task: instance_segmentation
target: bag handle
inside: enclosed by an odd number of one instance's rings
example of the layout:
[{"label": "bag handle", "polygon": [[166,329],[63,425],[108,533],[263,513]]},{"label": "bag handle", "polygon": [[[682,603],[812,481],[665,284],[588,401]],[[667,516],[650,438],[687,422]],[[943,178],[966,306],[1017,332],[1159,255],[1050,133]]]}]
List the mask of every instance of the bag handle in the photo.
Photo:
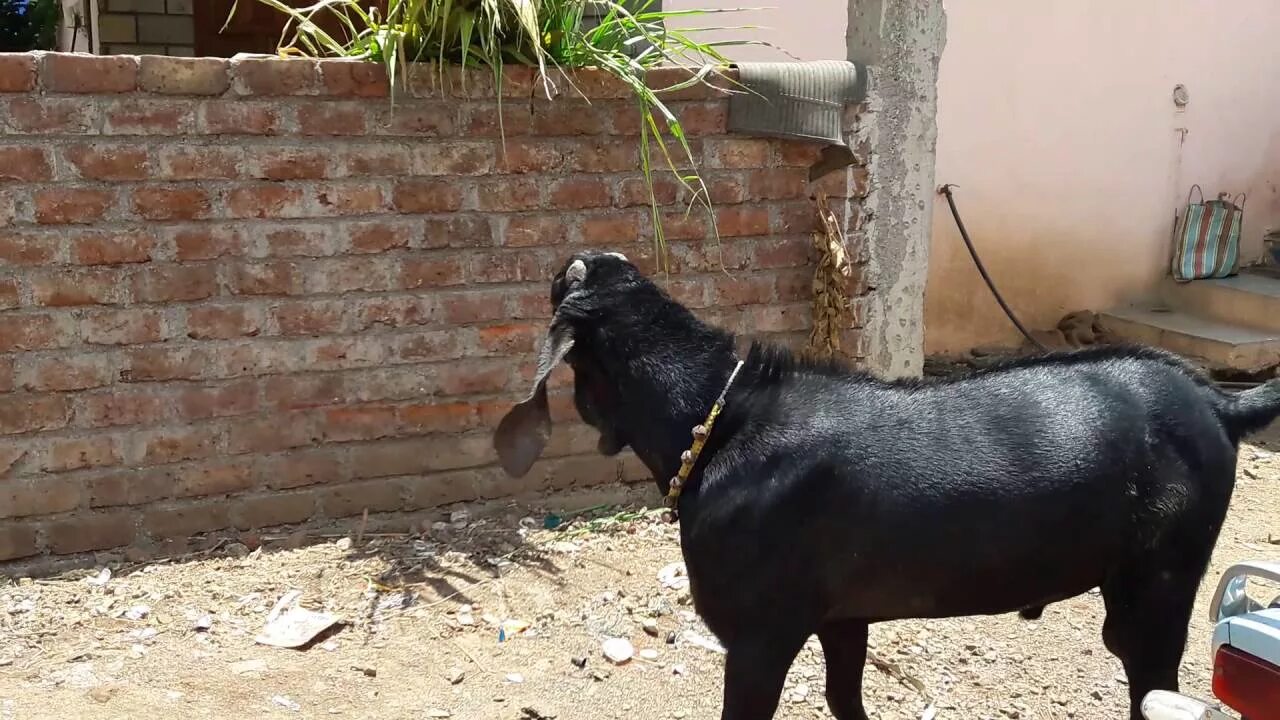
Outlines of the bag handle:
[{"label": "bag handle", "polygon": [[1198,184],[1193,184],[1188,194],[1187,203],[1188,206],[1192,204],[1192,193],[1199,194],[1200,198],[1200,204],[1204,204],[1204,196],[1202,190]]}]

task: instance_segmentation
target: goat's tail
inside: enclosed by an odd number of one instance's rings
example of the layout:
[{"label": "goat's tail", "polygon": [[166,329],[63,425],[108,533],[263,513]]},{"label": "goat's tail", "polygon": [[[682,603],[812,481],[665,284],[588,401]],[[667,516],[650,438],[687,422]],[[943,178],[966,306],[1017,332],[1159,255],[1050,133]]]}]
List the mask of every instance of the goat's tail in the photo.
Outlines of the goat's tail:
[{"label": "goat's tail", "polygon": [[1217,413],[1230,437],[1236,441],[1265,428],[1280,416],[1280,380],[1272,380],[1263,385],[1232,395],[1226,395],[1217,409]]}]

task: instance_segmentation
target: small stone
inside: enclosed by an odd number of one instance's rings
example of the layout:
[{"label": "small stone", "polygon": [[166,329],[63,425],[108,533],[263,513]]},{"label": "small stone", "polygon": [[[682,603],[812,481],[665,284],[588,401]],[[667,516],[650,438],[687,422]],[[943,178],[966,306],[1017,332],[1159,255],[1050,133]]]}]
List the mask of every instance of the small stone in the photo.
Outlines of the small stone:
[{"label": "small stone", "polygon": [[150,615],[151,611],[149,607],[144,605],[136,605],[125,611],[124,616],[127,619],[133,621],[140,621],[146,618]]},{"label": "small stone", "polygon": [[653,637],[659,637],[659,628],[656,620],[650,619],[645,619],[642,624],[642,627],[645,633]]},{"label": "small stone", "polygon": [[209,615],[199,615],[193,622],[192,626],[194,631],[199,632],[207,632],[211,629],[213,622],[213,618]]},{"label": "small stone", "polygon": [[677,641],[678,637],[677,633],[673,631],[667,633],[665,640],[666,644],[671,645],[675,645]]},{"label": "small stone", "polygon": [[580,669],[585,669],[588,663],[588,656],[576,656],[571,661],[574,666]]},{"label": "small stone", "polygon": [[630,661],[635,656],[635,650],[632,644],[627,640],[623,638],[611,638],[602,643],[602,651],[605,658],[616,665],[621,665]]},{"label": "small stone", "polygon": [[678,664],[672,666],[671,670],[673,675],[678,676],[687,676],[687,667],[682,664]]},{"label": "small stone", "polygon": [[518,673],[510,673],[505,676],[506,681],[513,684],[519,684],[523,683],[525,679],[522,674]]},{"label": "small stone", "polygon": [[352,539],[348,537],[338,539],[335,543],[335,547],[341,551],[348,551],[352,546]]},{"label": "small stone", "polygon": [[460,626],[473,626],[476,624],[473,614],[460,612],[457,615],[457,621]]},{"label": "small stone", "polygon": [[238,542],[234,542],[226,546],[225,551],[226,555],[236,558],[244,558],[248,556],[250,552],[249,548],[243,544]]},{"label": "small stone", "polygon": [[1100,701],[1103,699],[1103,694],[1098,690],[1096,689],[1091,692],[1092,699]]},{"label": "small stone", "polygon": [[454,667],[446,674],[446,678],[451,685],[457,685],[462,683],[465,678],[465,673],[462,669]]},{"label": "small stone", "polygon": [[452,714],[450,711],[438,708],[431,708],[426,711],[425,715],[427,718],[438,719],[451,718]]},{"label": "small stone", "polygon": [[639,654],[642,659],[649,661],[654,661],[658,659],[659,655],[658,651],[651,649],[643,649]]}]

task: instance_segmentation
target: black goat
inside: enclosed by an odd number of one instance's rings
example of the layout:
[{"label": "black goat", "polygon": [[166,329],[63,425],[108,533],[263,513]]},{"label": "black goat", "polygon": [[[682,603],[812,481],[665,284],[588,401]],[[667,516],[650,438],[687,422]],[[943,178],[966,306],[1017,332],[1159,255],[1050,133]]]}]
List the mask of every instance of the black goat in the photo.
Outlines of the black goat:
[{"label": "black goat", "polygon": [[1175,357],[1152,349],[1102,349],[1023,360],[956,380],[887,382],[835,365],[798,360],[786,350],[754,344],[739,367],[733,336],[702,323],[618,254],[582,253],[573,256],[551,284],[554,313],[531,397],[508,413],[494,437],[506,471],[522,476],[537,457],[551,431],[544,380],[562,358],[575,370],[575,403],[584,420],[600,430],[602,453],[630,446],[668,492],[692,435],[728,384],[724,406],[678,500],[682,543],[696,608],[727,648],[723,719],[772,718],[790,664],[808,637],[816,632],[825,650],[829,706],[838,719],[865,718],[860,688],[869,622],[1012,612],[1035,616],[1043,606],[1101,586],[1107,614],[1103,635],[1106,647],[1122,660],[1129,679],[1132,717],[1140,720],[1139,701],[1151,689],[1176,689],[1190,612],[1232,495],[1238,440],[1280,416],[1280,382],[1230,396]]}]

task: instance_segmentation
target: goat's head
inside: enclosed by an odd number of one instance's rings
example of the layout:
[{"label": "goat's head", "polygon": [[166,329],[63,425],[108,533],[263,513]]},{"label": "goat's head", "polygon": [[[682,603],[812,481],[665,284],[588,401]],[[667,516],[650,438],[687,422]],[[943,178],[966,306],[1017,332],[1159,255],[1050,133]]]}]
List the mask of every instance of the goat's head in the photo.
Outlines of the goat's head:
[{"label": "goat's head", "polygon": [[526,399],[514,407],[501,421],[495,433],[494,444],[504,470],[512,476],[524,476],[540,456],[550,436],[551,427],[546,382],[553,369],[565,358],[574,369],[574,394],[576,407],[583,420],[601,432],[599,450],[605,454],[617,454],[629,441],[613,420],[614,391],[596,353],[586,349],[603,340],[611,321],[621,314],[632,313],[644,304],[640,296],[659,291],[620,253],[581,252],[573,255],[556,275],[551,285],[551,303],[555,311],[541,350],[532,390]]}]

